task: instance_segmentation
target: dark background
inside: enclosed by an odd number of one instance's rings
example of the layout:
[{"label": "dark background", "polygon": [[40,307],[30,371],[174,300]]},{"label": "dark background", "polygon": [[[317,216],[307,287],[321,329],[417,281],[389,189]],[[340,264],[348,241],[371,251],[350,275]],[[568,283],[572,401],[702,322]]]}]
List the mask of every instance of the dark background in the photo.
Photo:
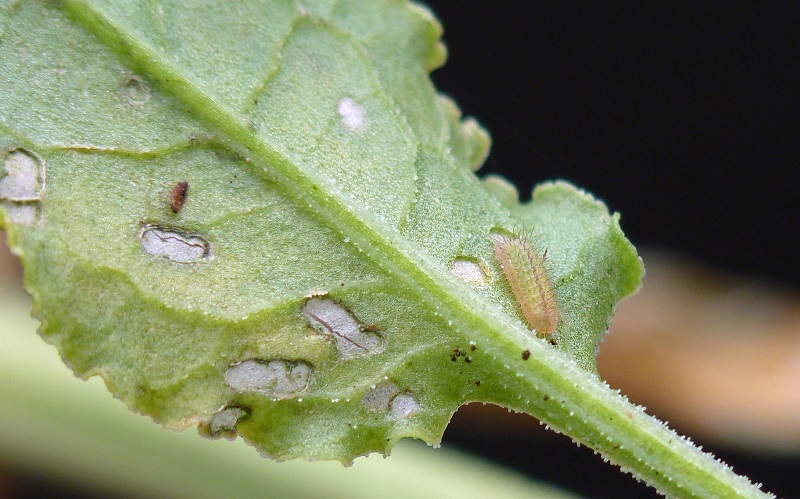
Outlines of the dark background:
[{"label": "dark background", "polygon": [[800,5],[796,2],[494,2],[428,1],[445,28],[444,40],[450,51],[448,63],[432,74],[440,90],[454,97],[466,114],[473,115],[493,134],[493,151],[481,173],[497,172],[516,182],[523,197],[529,196],[531,185],[546,179],[564,178],[594,193],[622,216],[623,228],[636,245],[662,246],[682,251],[706,263],[787,284],[800,285],[796,237],[800,154],[796,135],[800,127],[800,42]]},{"label": "dark background", "polygon": [[[480,173],[500,173],[517,184],[524,199],[536,182],[557,178],[568,180],[604,199],[611,210],[622,212],[622,227],[635,245],[675,250],[717,268],[795,288],[800,284],[797,192],[800,186],[797,132],[800,128],[800,43],[800,4],[793,2],[492,2],[428,1],[429,6],[445,27],[444,39],[450,51],[448,63],[432,75],[439,89],[455,98],[466,115],[474,115],[492,134],[494,142],[490,157]],[[459,445],[590,497],[649,497],[654,493],[564,438],[548,437],[541,441],[494,441],[454,427],[445,434],[446,443]],[[780,496],[800,498],[800,458],[762,457],[709,449]]]}]

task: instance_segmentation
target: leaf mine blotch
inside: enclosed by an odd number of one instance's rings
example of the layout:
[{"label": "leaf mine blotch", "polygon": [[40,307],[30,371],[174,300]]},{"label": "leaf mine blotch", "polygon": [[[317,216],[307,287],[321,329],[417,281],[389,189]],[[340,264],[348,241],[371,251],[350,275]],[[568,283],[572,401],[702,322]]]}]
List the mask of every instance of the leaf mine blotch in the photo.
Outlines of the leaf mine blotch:
[{"label": "leaf mine blotch", "polygon": [[401,391],[397,385],[389,381],[385,381],[378,384],[368,390],[362,398],[362,404],[368,411],[385,413],[391,419],[406,419],[420,412],[421,408],[415,396],[410,393],[405,391]]},{"label": "leaf mine blotch", "polygon": [[250,409],[236,405],[229,405],[221,408],[214,414],[208,423],[202,423],[199,428],[200,432],[205,434],[210,437],[215,438],[223,437],[230,439],[235,439],[237,435],[237,426],[239,422],[250,416]]},{"label": "leaf mine blotch", "polygon": [[305,362],[276,359],[267,361],[260,359],[251,359],[232,364],[226,371],[224,375],[225,384],[238,393],[259,393],[275,399],[286,399],[296,397],[309,389],[314,373],[314,368]]},{"label": "leaf mine blotch", "polygon": [[337,108],[337,112],[340,117],[342,122],[349,131],[357,133],[366,130],[366,123],[365,112],[362,106],[352,99],[348,97],[340,100]]},{"label": "leaf mine blotch", "polygon": [[120,97],[127,102],[134,105],[143,105],[150,99],[151,91],[149,87],[139,76],[131,75],[125,80],[120,88]]},{"label": "leaf mine blotch", "polygon": [[420,412],[421,408],[418,401],[412,394],[405,392],[396,395],[390,402],[389,415],[394,419],[406,419]]},{"label": "leaf mine blotch", "polygon": [[44,187],[44,175],[43,162],[35,153],[19,148],[8,151],[3,158],[3,169],[0,175],[0,199],[7,201],[20,203],[27,202],[37,202],[41,200]]},{"label": "leaf mine blotch", "polygon": [[476,287],[483,287],[489,282],[489,273],[486,264],[471,258],[465,257],[456,257],[451,264],[451,272],[462,280]]},{"label": "leaf mine blotch", "polygon": [[383,336],[373,330],[369,330],[353,317],[351,313],[341,305],[331,299],[318,297],[312,297],[307,300],[303,308],[303,314],[310,326],[320,333],[332,337],[341,356],[345,358],[350,358],[377,353],[383,350],[385,344]]},{"label": "leaf mine blotch", "polygon": [[32,225],[36,223],[39,218],[39,210],[36,205],[26,204],[18,204],[8,203],[5,207],[11,221],[16,224],[25,225]]},{"label": "leaf mine blotch", "polygon": [[45,187],[45,177],[44,162],[37,154],[22,148],[16,148],[4,152],[2,163],[3,167],[0,173],[0,201],[6,210],[12,222],[21,225],[32,225],[40,219],[40,202],[43,196]]},{"label": "leaf mine blotch", "polygon": [[378,384],[368,390],[362,398],[362,405],[369,410],[374,411],[387,411],[389,407],[390,402],[395,395],[401,390],[393,383],[386,381]]},{"label": "leaf mine blotch", "polygon": [[176,263],[194,263],[211,257],[210,245],[208,241],[199,235],[186,234],[179,231],[149,224],[144,224],[139,232],[139,238],[142,246],[147,253],[154,256],[164,257]]}]

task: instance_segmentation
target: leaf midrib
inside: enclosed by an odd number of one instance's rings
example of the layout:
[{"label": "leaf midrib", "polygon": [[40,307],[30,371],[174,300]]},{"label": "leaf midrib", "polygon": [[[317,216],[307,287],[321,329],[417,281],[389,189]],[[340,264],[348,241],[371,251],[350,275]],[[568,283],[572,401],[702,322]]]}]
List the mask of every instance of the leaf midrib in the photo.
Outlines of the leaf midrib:
[{"label": "leaf midrib", "polygon": [[[312,203],[320,217],[333,227],[346,228],[352,240],[361,244],[362,251],[407,285],[409,290],[434,313],[440,314],[465,333],[478,331],[485,341],[485,352],[494,355],[499,363],[510,362],[510,352],[519,350],[521,343],[533,353],[526,369],[517,372],[532,389],[546,390],[562,399],[561,404],[542,416],[543,420],[578,439],[667,492],[678,494],[688,492],[671,481],[670,475],[686,477],[692,475],[696,493],[712,495],[729,492],[754,494],[753,489],[737,482],[737,476],[720,472],[720,465],[707,455],[699,456],[689,444],[672,442],[677,436],[644,414],[631,414],[631,406],[577,366],[560,353],[545,347],[542,342],[526,340],[528,333],[522,325],[489,306],[475,293],[455,281],[440,264],[430,258],[415,244],[400,238],[400,234],[386,230],[366,212],[357,212],[326,189],[326,182],[303,169],[253,133],[244,119],[217,102],[190,79],[175,68],[152,47],[126,30],[88,0],[64,0],[63,4],[74,19],[134,67],[150,77],[152,81],[187,105],[187,113],[224,135],[226,146],[250,160],[261,176],[277,176],[283,188],[296,197]],[[593,424],[582,432],[570,426],[569,413],[584,414]],[[642,459],[650,459],[649,464],[664,473],[655,473],[640,464]],[[617,449],[604,440],[609,434],[617,435]],[[529,412],[535,405],[521,401],[518,406]],[[631,457],[623,456],[620,444],[624,444]]]}]

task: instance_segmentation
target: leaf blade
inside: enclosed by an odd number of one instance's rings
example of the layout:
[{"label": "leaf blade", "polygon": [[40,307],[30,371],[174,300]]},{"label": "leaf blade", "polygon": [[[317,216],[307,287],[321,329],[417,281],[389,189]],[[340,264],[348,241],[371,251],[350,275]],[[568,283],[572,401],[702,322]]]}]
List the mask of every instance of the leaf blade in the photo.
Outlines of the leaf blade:
[{"label": "leaf blade", "polygon": [[[469,171],[480,154],[460,149],[460,160],[447,152],[453,130],[424,73],[437,61],[436,26],[428,22],[422,46],[412,44],[415,61],[399,87],[416,91],[410,105],[386,112],[387,130],[398,130],[397,151],[415,150],[402,158],[398,176],[389,163],[362,176],[324,168],[337,149],[326,149],[312,139],[325,135],[328,145],[341,143],[361,128],[353,97],[327,94],[329,116],[342,118],[349,129],[336,140],[321,132],[331,120],[319,116],[308,123],[318,128],[281,145],[279,132],[260,134],[242,101],[214,91],[157,46],[126,27],[111,3],[101,7],[83,0],[65,2],[74,20],[92,30],[101,42],[147,78],[133,81],[128,97],[160,89],[184,112],[186,144],[172,141],[156,150],[122,150],[122,158],[136,155],[137,163],[163,154],[176,155],[201,137],[212,153],[234,152],[229,168],[254,176],[260,188],[283,198],[288,209],[303,213],[323,236],[302,238],[322,246],[284,266],[289,275],[313,260],[325,262],[342,249],[338,239],[346,240],[344,261],[334,265],[360,285],[342,290],[305,288],[305,296],[326,293],[367,328],[372,313],[388,337],[400,323],[407,335],[392,334],[390,363],[371,357],[343,363],[326,339],[308,334],[300,316],[304,296],[295,289],[286,301],[261,308],[265,336],[287,334],[284,346],[267,346],[232,317],[213,320],[208,341],[190,343],[201,352],[188,361],[179,341],[171,346],[163,333],[170,314],[181,314],[167,331],[184,327],[177,340],[190,336],[191,326],[209,320],[179,300],[166,308],[170,291],[191,289],[190,283],[161,289],[152,301],[125,273],[112,271],[63,248],[49,248],[47,238],[26,224],[11,223],[11,241],[41,261],[39,268],[56,261],[67,276],[28,273],[32,290],[79,284],[86,297],[54,292],[45,314],[44,332],[63,335],[60,309],[91,310],[97,338],[74,336],[64,349],[83,363],[76,369],[84,374],[103,373],[116,394],[138,409],[177,427],[208,420],[220,404],[245,404],[260,409],[238,425],[238,432],[278,459],[297,456],[346,460],[374,449],[387,452],[397,439],[411,435],[435,444],[452,412],[465,401],[482,400],[523,408],[570,431],[578,439],[613,456],[616,451],[603,443],[604,427],[598,423],[569,428],[566,422],[582,401],[609,414],[623,415],[627,407],[569,358],[534,338],[523,324],[501,282],[490,277],[488,289],[474,289],[453,277],[449,265],[462,254],[491,269],[488,231],[517,224],[527,216],[492,195]],[[208,381],[235,364],[264,353],[291,363],[310,359],[320,370],[313,393],[305,400],[269,401],[250,393],[233,393],[218,380],[209,387]],[[601,240],[618,249],[600,265],[616,288],[582,336],[561,344],[585,361],[617,299],[633,291],[641,271],[635,252],[621,237],[617,224],[603,208],[599,222]],[[179,227],[158,225],[162,238],[179,245],[203,236],[225,220],[202,223],[200,213],[192,215],[191,204],[199,190],[193,187]],[[149,331],[123,353],[108,354],[112,365],[100,358],[115,324],[129,322],[132,330],[136,324],[150,324]],[[128,236],[126,248],[136,247],[129,237],[162,220],[167,207],[151,205],[117,224]],[[73,143],[52,145],[33,140],[25,146],[46,151],[48,165],[55,166],[61,154],[87,157],[110,149]],[[391,377],[393,399],[387,400],[388,413],[374,414],[363,400],[386,377]],[[375,76],[365,67],[368,90],[393,88],[388,56]],[[141,373],[142,360],[167,366],[191,366],[167,372],[164,379]],[[558,404],[520,403],[524,392],[558,394]],[[339,36],[324,22],[303,20],[311,36]],[[149,199],[158,199],[158,182],[184,179],[172,171],[139,192]],[[97,283],[110,275],[115,286],[111,294],[129,301],[116,307]],[[217,262],[224,261],[224,244],[208,240]],[[398,99],[384,93],[376,99],[378,112]],[[641,419],[638,426],[667,439],[651,420]],[[398,188],[388,196],[376,189],[359,192],[363,184]],[[559,224],[550,219],[538,226],[554,235]],[[13,145],[21,140],[7,127],[2,140]],[[521,364],[520,350],[530,350],[536,363]],[[408,420],[408,403],[409,397],[422,409]],[[663,485],[664,479],[640,469],[641,476]],[[218,191],[216,204],[237,211]],[[393,401],[402,394],[405,406],[393,414]],[[369,61],[357,48],[347,60]],[[326,105],[321,103],[304,109],[313,116]],[[263,429],[278,422],[282,430],[266,434]],[[244,224],[263,226],[265,221],[248,217]],[[49,192],[42,201],[45,211],[53,201]],[[74,170],[83,160],[74,160],[63,172]],[[578,202],[581,196],[563,194],[567,201]],[[355,163],[360,149],[345,155]],[[407,332],[423,331],[422,342]],[[107,374],[116,361],[119,376]],[[404,129],[397,116],[406,116],[408,128]],[[569,274],[565,265],[555,278]],[[150,311],[137,318],[131,311]],[[269,80],[262,91],[273,91]],[[305,161],[305,153],[320,155]],[[377,52],[391,50],[381,43]],[[352,398],[329,398],[348,393]],[[22,116],[19,107],[9,115]],[[638,449],[638,460],[648,449]],[[353,101],[342,108],[344,97]]]}]

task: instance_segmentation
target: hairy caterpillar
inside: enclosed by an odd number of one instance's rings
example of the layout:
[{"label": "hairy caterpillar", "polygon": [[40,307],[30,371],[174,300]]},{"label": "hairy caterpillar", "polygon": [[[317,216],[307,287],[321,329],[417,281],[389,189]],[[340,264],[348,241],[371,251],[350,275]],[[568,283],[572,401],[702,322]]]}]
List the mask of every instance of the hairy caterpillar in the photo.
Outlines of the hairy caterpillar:
[{"label": "hairy caterpillar", "polygon": [[500,264],[512,290],[513,294],[529,324],[539,333],[548,334],[553,333],[557,328],[559,320],[559,312],[554,293],[554,289],[545,265],[547,251],[541,256],[532,243],[523,237],[514,235],[494,234],[492,238],[495,255]]}]

